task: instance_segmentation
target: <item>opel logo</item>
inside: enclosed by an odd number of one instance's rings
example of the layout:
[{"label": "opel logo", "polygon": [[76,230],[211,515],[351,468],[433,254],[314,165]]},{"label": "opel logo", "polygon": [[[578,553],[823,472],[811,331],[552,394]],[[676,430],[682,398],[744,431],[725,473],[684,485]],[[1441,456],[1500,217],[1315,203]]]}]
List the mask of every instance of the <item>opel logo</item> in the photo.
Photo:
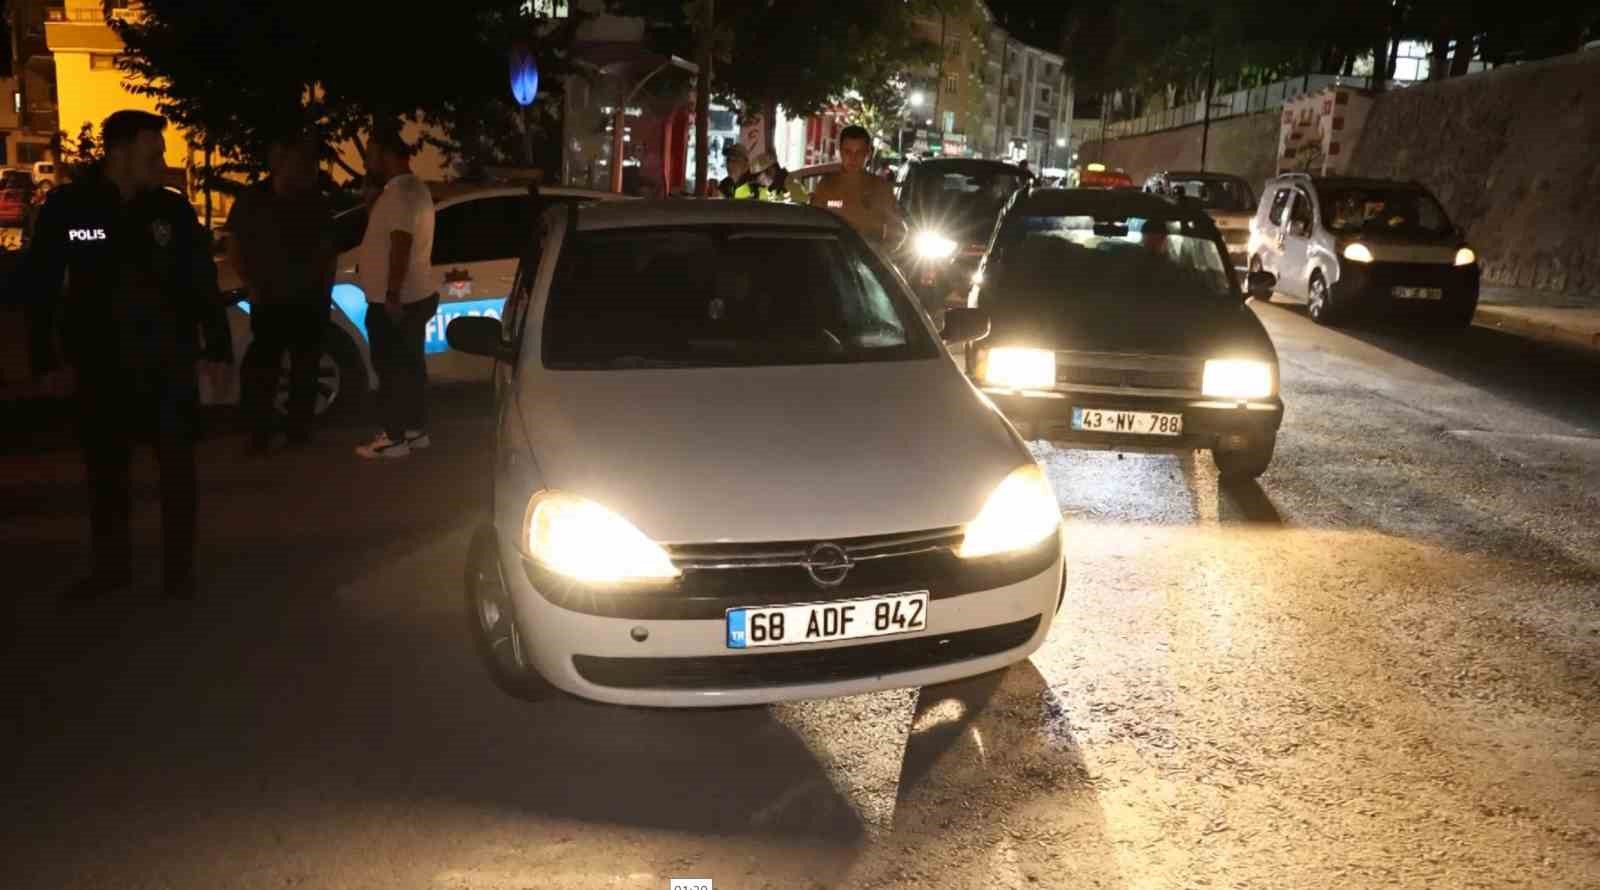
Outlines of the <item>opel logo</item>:
[{"label": "opel logo", "polygon": [[853,563],[843,548],[834,543],[821,543],[812,547],[806,554],[805,567],[811,579],[819,586],[825,588],[833,588],[842,584]]}]

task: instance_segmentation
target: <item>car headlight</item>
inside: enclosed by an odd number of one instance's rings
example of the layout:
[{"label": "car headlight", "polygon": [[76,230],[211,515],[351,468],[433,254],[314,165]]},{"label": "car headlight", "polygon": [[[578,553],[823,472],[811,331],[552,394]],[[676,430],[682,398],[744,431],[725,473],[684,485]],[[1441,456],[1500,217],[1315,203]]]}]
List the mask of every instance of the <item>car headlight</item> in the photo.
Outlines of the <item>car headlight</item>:
[{"label": "car headlight", "polygon": [[1349,244],[1345,247],[1342,253],[1343,257],[1352,261],[1362,263],[1370,263],[1374,261],[1374,257],[1369,248],[1358,242]]},{"label": "car headlight", "polygon": [[921,231],[915,237],[913,243],[914,251],[919,258],[936,260],[947,258],[954,254],[958,246],[956,242],[935,232],[929,231]]},{"label": "car headlight", "polygon": [[1473,265],[1476,261],[1476,256],[1474,251],[1467,247],[1460,247],[1456,253],[1454,260],[1454,265],[1459,267]]},{"label": "car headlight", "polygon": [[1244,359],[1226,359],[1222,360],[1207,360],[1204,365],[1202,391],[1204,396],[1234,399],[1264,398],[1272,395],[1274,384],[1272,368],[1267,362]]},{"label": "car headlight", "polygon": [[1038,544],[1056,532],[1061,522],[1060,509],[1054,492],[1038,465],[1028,465],[1019,468],[1008,475],[988,498],[975,520],[968,525],[959,553],[962,559],[972,559],[1025,550]]},{"label": "car headlight", "polygon": [[557,573],[585,582],[608,582],[671,579],[680,575],[665,550],[616,513],[588,499],[559,491],[542,491],[531,499],[527,513],[524,539],[527,555]]},{"label": "car headlight", "polygon": [[987,385],[1016,389],[1048,389],[1054,387],[1056,380],[1055,355],[1054,351],[1034,348],[1002,347],[988,350],[984,353],[980,373],[980,380]]}]

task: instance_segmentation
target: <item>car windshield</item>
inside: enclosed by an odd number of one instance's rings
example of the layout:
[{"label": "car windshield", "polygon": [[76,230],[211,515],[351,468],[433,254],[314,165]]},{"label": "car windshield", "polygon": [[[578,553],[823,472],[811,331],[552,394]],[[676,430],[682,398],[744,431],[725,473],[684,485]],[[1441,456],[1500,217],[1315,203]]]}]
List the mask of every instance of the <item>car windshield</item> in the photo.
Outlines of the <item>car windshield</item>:
[{"label": "car windshield", "polygon": [[1196,199],[1208,210],[1231,211],[1249,211],[1255,208],[1255,198],[1248,185],[1242,180],[1207,178],[1169,178],[1169,184],[1172,194],[1183,195]]},{"label": "car windshield", "polygon": [[543,347],[545,365],[561,369],[608,369],[641,367],[764,366],[928,359],[939,356],[938,347],[893,276],[867,249],[832,232],[771,227],[698,226],[585,232],[563,246],[544,318]]},{"label": "car windshield", "polygon": [[929,165],[927,169],[917,171],[908,183],[911,193],[908,210],[919,217],[942,216],[952,220],[971,221],[975,218],[986,217],[991,228],[1002,204],[1021,184],[1021,172],[997,165]]},{"label": "car windshield", "polygon": [[1324,186],[1318,188],[1325,227],[1331,232],[1343,234],[1382,234],[1440,236],[1452,234],[1453,227],[1443,209],[1431,195],[1418,188]]},{"label": "car windshield", "polygon": [[1238,299],[1230,278],[1225,258],[1209,231],[1200,229],[1193,220],[1170,220],[1088,215],[1080,216],[1024,216],[1009,222],[1001,237],[1002,255],[993,272],[993,285],[984,287],[985,302],[1001,309],[1042,309],[1062,302],[1153,306],[1206,303],[1237,305]]}]

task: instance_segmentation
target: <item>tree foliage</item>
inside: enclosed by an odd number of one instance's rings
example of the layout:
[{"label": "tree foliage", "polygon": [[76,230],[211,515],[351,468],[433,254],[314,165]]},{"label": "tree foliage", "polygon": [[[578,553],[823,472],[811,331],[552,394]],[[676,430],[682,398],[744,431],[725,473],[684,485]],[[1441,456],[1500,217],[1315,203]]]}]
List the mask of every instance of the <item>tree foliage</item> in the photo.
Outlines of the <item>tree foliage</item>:
[{"label": "tree foliage", "polygon": [[142,17],[108,20],[128,49],[119,63],[134,90],[154,97],[161,112],[225,158],[224,171],[259,172],[267,143],[277,134],[296,128],[312,129],[329,144],[356,141],[374,128],[412,121],[437,125],[444,135],[435,144],[471,165],[497,161],[520,138],[516,107],[509,98],[507,74],[510,48],[521,42],[534,50],[546,85],[566,74],[566,61],[558,48],[566,46],[576,19],[559,26],[521,14],[516,3],[505,0],[454,0],[448,14],[426,17],[425,30],[418,17],[396,14],[394,4],[363,0],[232,0],[142,0]]}]

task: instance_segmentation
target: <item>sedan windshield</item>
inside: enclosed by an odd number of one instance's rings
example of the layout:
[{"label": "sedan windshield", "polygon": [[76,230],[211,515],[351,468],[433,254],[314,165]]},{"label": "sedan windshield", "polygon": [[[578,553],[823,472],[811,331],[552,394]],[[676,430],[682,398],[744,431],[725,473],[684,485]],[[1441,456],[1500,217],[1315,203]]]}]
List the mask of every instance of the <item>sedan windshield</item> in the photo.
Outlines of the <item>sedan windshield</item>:
[{"label": "sedan windshield", "polygon": [[1453,226],[1437,201],[1425,191],[1415,188],[1321,186],[1319,192],[1325,227],[1334,233],[1380,235],[1384,234],[1445,236],[1453,233]]},{"label": "sedan windshield", "polygon": [[1193,221],[1173,221],[1137,218],[1102,218],[1091,216],[1023,216],[1002,234],[1003,251],[994,273],[995,286],[984,288],[1001,307],[1028,309],[1063,303],[1159,306],[1213,302],[1237,306],[1238,300],[1228,273],[1225,258],[1209,231],[1200,230]]},{"label": "sedan windshield", "polygon": [[830,231],[699,226],[584,232],[563,247],[546,310],[543,337],[544,362],[551,368],[586,369],[645,367],[763,366],[928,359],[938,357],[940,350],[893,275],[870,252]]}]

